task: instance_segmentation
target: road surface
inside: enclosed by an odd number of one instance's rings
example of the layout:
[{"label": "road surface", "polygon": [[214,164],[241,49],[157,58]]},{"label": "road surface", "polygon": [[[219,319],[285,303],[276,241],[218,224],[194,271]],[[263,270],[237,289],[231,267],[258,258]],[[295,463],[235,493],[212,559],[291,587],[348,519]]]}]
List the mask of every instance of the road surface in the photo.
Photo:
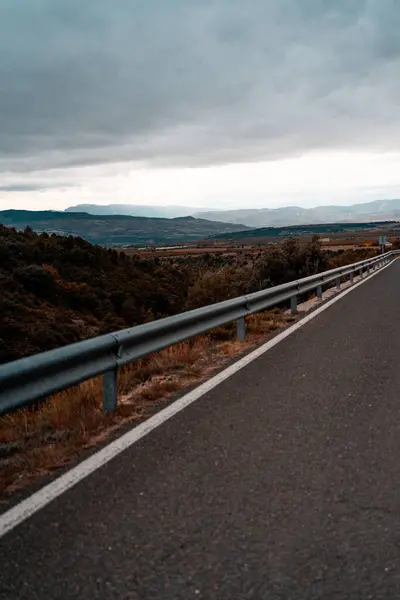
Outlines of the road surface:
[{"label": "road surface", "polygon": [[9,600],[62,599],[186,600],[196,598],[223,600],[274,599],[396,599],[400,591],[400,260],[344,297],[286,339],[7,534],[0,541],[0,598]]}]

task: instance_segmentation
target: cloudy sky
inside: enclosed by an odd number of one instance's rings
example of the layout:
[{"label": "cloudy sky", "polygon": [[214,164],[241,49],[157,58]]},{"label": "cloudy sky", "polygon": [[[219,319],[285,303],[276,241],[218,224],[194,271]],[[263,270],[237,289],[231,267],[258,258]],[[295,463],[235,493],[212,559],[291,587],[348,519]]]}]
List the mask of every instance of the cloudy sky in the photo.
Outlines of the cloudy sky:
[{"label": "cloudy sky", "polygon": [[78,203],[182,204],[187,206],[221,208],[347,203],[400,196],[400,2],[395,0],[95,0],[0,0],[0,208],[61,208]]}]

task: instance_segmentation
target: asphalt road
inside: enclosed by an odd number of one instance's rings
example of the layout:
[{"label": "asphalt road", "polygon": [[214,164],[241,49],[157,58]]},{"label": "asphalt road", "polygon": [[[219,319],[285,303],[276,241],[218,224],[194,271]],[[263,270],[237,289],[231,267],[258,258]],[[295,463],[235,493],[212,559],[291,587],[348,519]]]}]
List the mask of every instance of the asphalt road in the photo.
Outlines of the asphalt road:
[{"label": "asphalt road", "polygon": [[0,599],[79,599],[172,600],[198,598],[222,600],[249,599],[398,599],[400,593],[400,264],[398,260],[262,356],[6,535],[0,542]]}]

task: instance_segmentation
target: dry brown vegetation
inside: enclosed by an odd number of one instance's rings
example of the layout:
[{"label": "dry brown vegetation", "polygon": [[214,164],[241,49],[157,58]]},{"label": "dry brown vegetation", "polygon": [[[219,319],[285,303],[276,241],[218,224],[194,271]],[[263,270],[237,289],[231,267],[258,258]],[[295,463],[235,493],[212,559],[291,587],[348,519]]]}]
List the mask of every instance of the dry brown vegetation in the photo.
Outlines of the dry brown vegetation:
[{"label": "dry brown vegetation", "polygon": [[[323,250],[317,237],[304,244],[294,238],[289,238],[276,247],[259,248],[257,253],[248,251],[235,255],[224,255],[206,252],[200,256],[182,256],[166,258],[132,256],[96,246],[77,238],[43,234],[37,235],[28,229],[23,232],[0,226],[0,356],[0,364],[101,334],[141,324],[156,319],[177,314],[186,310],[253,292],[327,269],[336,258]],[[346,262],[348,253],[343,253],[339,260]],[[375,254],[375,249],[365,249],[371,255]]]},{"label": "dry brown vegetation", "polygon": [[[322,251],[320,241],[314,238],[304,247],[291,237],[278,248],[272,248],[255,256],[223,257],[206,253],[200,258],[143,260],[91,245],[79,239],[45,235],[37,236],[32,231],[18,232],[0,226],[0,288],[5,291],[0,298],[0,363],[89,337],[230,298],[288,281],[361,258],[360,254],[346,253],[333,257]],[[143,419],[175,393],[205,378],[231,358],[254,345],[266,334],[282,327],[292,318],[277,309],[248,317],[246,343],[235,342],[236,324],[217,328],[200,338],[171,347],[120,370],[118,385],[120,403],[114,416],[104,414],[102,409],[101,379],[94,379],[58,394],[36,409],[25,410],[0,418],[0,492],[8,492],[69,461],[82,449],[104,439],[116,428],[127,422]],[[375,250],[365,249],[363,253],[370,256]]]},{"label": "dry brown vegetation", "polygon": [[246,342],[240,343],[232,337],[232,329],[228,328],[230,340],[216,342],[212,335],[199,337],[194,340],[181,343],[154,354],[120,370],[118,382],[119,400],[118,408],[114,415],[105,414],[102,409],[102,393],[101,378],[92,379],[76,387],[57,394],[36,409],[24,409],[0,418],[0,492],[4,494],[19,488],[40,476],[66,464],[84,449],[105,440],[114,430],[124,424],[144,419],[169,400],[173,394],[205,379],[232,358],[254,346],[266,334],[284,326],[294,319],[283,314],[281,310],[275,309],[247,317],[247,334]]}]

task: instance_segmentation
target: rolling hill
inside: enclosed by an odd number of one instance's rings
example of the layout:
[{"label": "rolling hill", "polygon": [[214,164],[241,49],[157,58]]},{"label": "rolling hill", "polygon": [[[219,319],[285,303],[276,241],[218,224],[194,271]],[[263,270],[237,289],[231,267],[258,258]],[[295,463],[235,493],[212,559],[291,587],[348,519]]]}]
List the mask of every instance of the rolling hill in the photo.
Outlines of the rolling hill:
[{"label": "rolling hill", "polygon": [[92,215],[84,213],[45,211],[7,210],[0,212],[0,223],[20,230],[29,225],[34,231],[39,233],[43,232],[77,236],[81,237],[92,243],[104,245],[122,245],[139,244],[143,245],[188,242],[202,239],[222,233],[246,230],[244,225],[220,223],[192,217],[181,217],[173,219],[137,217],[125,215]]},{"label": "rolling hill", "polygon": [[213,235],[210,239],[238,242],[245,240],[268,238],[275,238],[293,236],[310,236],[315,234],[322,235],[326,235],[344,232],[353,232],[370,230],[400,230],[400,223],[395,221],[381,221],[377,222],[339,223],[309,224],[307,225],[298,225],[283,227],[265,227],[253,229],[249,229],[239,232],[232,232]]},{"label": "rolling hill", "polygon": [[307,209],[296,206],[291,206],[274,209],[263,208],[259,209],[249,209],[218,211],[197,212],[193,215],[197,218],[216,220],[221,222],[245,224],[250,227],[277,227],[295,225],[335,223],[356,222],[365,222],[389,220],[400,220],[400,199],[392,199],[390,200],[380,200],[347,206],[321,206]]},{"label": "rolling hill", "polygon": [[[172,218],[188,216],[192,216],[194,211],[194,207],[176,206],[162,206],[142,205],[120,204],[99,205],[93,204],[77,204],[79,205],[69,207],[64,211],[72,213],[83,212],[95,215],[125,215],[158,218]],[[200,209],[205,212],[208,209]]]}]

